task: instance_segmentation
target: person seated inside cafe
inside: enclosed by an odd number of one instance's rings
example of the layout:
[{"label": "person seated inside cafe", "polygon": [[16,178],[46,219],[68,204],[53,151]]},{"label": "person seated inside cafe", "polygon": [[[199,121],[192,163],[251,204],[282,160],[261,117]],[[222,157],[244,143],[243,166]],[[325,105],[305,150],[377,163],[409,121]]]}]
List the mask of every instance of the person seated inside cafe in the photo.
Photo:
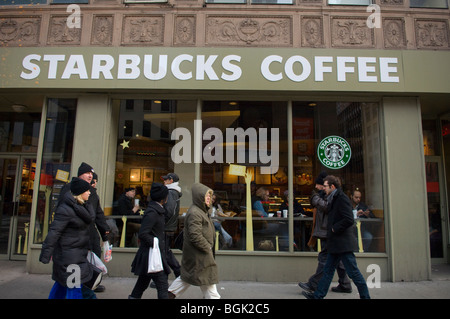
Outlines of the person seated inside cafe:
[{"label": "person seated inside cafe", "polygon": [[[353,210],[356,214],[356,218],[364,219],[369,218],[375,218],[375,215],[373,213],[365,203],[361,202],[362,194],[360,190],[357,188],[352,192],[351,198]],[[372,232],[371,225],[366,223],[361,223],[361,234],[363,245],[364,251],[369,251],[373,238]]]},{"label": "person seated inside cafe", "polygon": [[252,197],[252,209],[257,211],[258,215],[262,217],[268,217],[268,212],[266,211],[264,207],[263,202],[267,202],[269,198],[269,190],[263,187],[261,187],[256,190],[255,196]]},{"label": "person seated inside cafe", "polygon": [[[300,203],[296,200],[294,195],[293,204],[293,209],[294,217],[297,217],[302,215],[306,215],[310,217],[312,217],[312,213],[306,212],[305,211]],[[281,211],[290,209],[289,208],[289,192],[287,189],[283,194],[284,200],[282,204],[280,205],[280,209]]]}]

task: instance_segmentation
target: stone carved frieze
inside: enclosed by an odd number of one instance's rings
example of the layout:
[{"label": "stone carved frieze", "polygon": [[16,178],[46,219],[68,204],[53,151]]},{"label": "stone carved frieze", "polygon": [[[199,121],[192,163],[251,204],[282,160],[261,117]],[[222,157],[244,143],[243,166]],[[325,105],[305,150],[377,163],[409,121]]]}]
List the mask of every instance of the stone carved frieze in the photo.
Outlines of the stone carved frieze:
[{"label": "stone carved frieze", "polygon": [[75,27],[69,23],[67,23],[68,16],[51,16],[50,21],[48,37],[48,44],[63,45],[80,45],[81,41],[82,28]]},{"label": "stone carved frieze", "polygon": [[449,49],[449,29],[448,20],[417,19],[415,22],[415,31],[417,47],[420,48],[428,48],[432,49],[445,48]]},{"label": "stone carved frieze", "polygon": [[41,17],[29,16],[22,16],[18,17],[14,16],[8,16],[0,18],[0,46],[31,46],[35,45],[39,43],[39,37],[41,21]]},{"label": "stone carved frieze", "polygon": [[113,30],[113,20],[114,22],[113,16],[94,16],[91,40],[91,44],[96,45],[103,45],[107,46],[112,44]]},{"label": "stone carved frieze", "polygon": [[324,43],[323,38],[323,24],[322,17],[301,17],[301,34],[302,40],[301,38],[302,47],[322,47]]},{"label": "stone carved frieze", "polygon": [[174,45],[195,45],[196,41],[196,23],[195,16],[177,16],[175,21],[174,40]]},{"label": "stone carved frieze", "polygon": [[404,20],[403,18],[387,18],[383,20],[383,27],[382,25],[383,30],[384,44],[385,48],[402,48],[406,47],[406,40]]},{"label": "stone carved frieze", "polygon": [[333,17],[331,21],[332,47],[374,47],[374,34],[373,29],[368,27],[366,23],[367,19],[366,17]]},{"label": "stone carved frieze", "polygon": [[290,17],[270,16],[247,16],[243,17],[235,16],[207,16],[206,41],[207,45],[213,45],[224,46],[228,45],[247,46],[292,46],[292,22]]},{"label": "stone carved frieze", "polygon": [[125,16],[123,20],[122,41],[122,45],[135,45],[139,46],[152,45],[163,45],[164,41],[164,16],[158,15],[135,15],[131,16]]}]

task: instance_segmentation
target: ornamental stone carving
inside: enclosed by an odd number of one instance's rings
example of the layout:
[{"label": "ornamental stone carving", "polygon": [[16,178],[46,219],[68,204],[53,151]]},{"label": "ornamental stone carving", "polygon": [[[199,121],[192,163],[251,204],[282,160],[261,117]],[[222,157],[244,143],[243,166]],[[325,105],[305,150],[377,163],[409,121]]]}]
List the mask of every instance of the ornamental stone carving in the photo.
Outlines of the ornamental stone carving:
[{"label": "ornamental stone carving", "polygon": [[383,28],[384,44],[385,48],[402,48],[406,47],[406,40],[405,31],[404,18],[387,18],[383,20]]},{"label": "ornamental stone carving", "polygon": [[417,19],[415,22],[415,32],[416,38],[417,48],[430,48],[428,49],[449,48],[449,29],[448,20]]},{"label": "ornamental stone carving", "polygon": [[48,37],[48,44],[61,45],[79,45],[81,41],[82,28],[75,27],[69,23],[67,23],[68,16],[51,16],[50,21]]},{"label": "ornamental stone carving", "polygon": [[176,18],[174,34],[174,45],[195,45],[196,37],[196,29],[195,16],[177,16]]},{"label": "ornamental stone carving", "polygon": [[301,35],[302,39],[301,42],[303,47],[322,47],[324,43],[323,38],[323,24],[322,17],[301,17]]},{"label": "ornamental stone carving", "polygon": [[122,43],[124,45],[130,45],[145,46],[149,45],[153,46],[159,45],[163,45],[164,41],[164,16],[136,15],[138,16],[125,16],[123,20]]},{"label": "ornamental stone carving", "polygon": [[40,17],[29,16],[27,17],[22,16],[20,17],[3,17],[0,21],[0,46],[31,46],[35,45],[39,43],[39,34],[41,21]]},{"label": "ornamental stone carving", "polygon": [[374,34],[373,29],[368,27],[366,23],[367,17],[356,18],[348,17],[333,17],[331,21],[332,47],[348,47],[369,48],[374,47]]},{"label": "ornamental stone carving", "polygon": [[95,15],[93,20],[93,24],[91,40],[91,44],[96,45],[103,45],[107,46],[112,44],[113,30],[113,16],[99,16]]},{"label": "ornamental stone carving", "polygon": [[245,17],[227,16],[207,16],[206,41],[207,45],[225,46],[227,45],[246,46],[292,46],[292,23],[290,17],[282,17],[268,16],[264,17],[258,16]]}]

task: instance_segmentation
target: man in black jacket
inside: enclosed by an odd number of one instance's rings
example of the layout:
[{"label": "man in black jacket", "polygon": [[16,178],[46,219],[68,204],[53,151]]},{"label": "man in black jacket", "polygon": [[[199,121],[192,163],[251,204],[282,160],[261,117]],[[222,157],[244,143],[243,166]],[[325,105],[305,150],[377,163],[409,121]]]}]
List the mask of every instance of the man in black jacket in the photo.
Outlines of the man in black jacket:
[{"label": "man in black jacket", "polygon": [[339,180],[336,176],[329,175],[324,180],[324,189],[327,195],[328,207],[328,227],[327,231],[328,247],[328,257],[323,271],[323,275],[314,294],[304,291],[302,292],[305,297],[309,299],[321,299],[325,297],[332,281],[337,264],[342,260],[347,273],[357,287],[361,299],[370,299],[368,288],[364,278],[359,270],[357,266],[356,259],[353,252],[356,247],[356,239],[354,235],[353,228],[354,222],[352,210],[352,206],[348,197],[341,189]]}]

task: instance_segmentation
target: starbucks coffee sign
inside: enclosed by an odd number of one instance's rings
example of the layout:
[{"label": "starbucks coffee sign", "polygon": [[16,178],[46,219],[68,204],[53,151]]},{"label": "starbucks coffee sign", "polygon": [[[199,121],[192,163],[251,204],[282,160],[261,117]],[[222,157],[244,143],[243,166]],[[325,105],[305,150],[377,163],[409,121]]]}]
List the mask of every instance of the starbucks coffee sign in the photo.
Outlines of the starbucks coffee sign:
[{"label": "starbucks coffee sign", "polygon": [[351,149],[349,143],[344,139],[338,136],[328,136],[321,141],[318,146],[317,151],[317,155],[321,163],[328,168],[333,169],[338,169],[342,168],[348,164],[350,160],[351,156]]}]

